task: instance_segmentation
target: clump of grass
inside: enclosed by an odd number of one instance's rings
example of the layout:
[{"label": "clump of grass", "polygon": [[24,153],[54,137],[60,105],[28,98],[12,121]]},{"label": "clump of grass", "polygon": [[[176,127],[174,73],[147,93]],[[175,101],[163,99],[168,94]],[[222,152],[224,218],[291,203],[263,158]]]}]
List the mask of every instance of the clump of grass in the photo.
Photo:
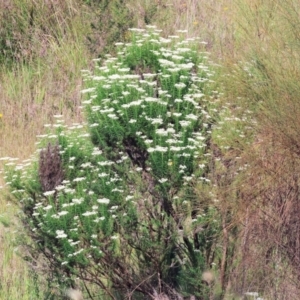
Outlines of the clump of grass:
[{"label": "clump of grass", "polygon": [[33,61],[37,58],[46,58],[50,49],[51,53],[51,45],[55,44],[60,45],[67,42],[79,42],[82,37],[82,30],[86,33],[87,27],[83,26],[82,13],[84,7],[78,1],[68,0],[63,2],[51,1],[46,2],[42,1],[29,2],[22,0],[10,0],[6,1],[2,1],[0,5],[1,17],[0,43],[1,65],[12,66],[17,62],[22,63],[29,63]]},{"label": "clump of grass", "polygon": [[293,211],[299,211],[295,193],[299,186],[299,182],[296,176],[299,150],[298,135],[299,120],[298,116],[299,108],[298,94],[299,90],[299,48],[298,21],[299,5],[293,1],[266,1],[262,3],[258,1],[239,1],[237,6],[240,26],[238,27],[236,45],[240,52],[240,60],[235,66],[231,66],[233,70],[231,77],[226,85],[228,95],[237,95],[241,97],[239,104],[246,110],[250,108],[254,123],[252,127],[254,141],[244,148],[241,159],[247,161],[248,167],[240,182],[241,204],[239,214],[244,221],[245,229],[241,238],[243,244],[241,266],[237,269],[242,278],[237,280],[237,290],[244,290],[248,288],[252,290],[264,291],[266,296],[272,298],[280,296],[296,300],[299,296],[299,290],[293,281],[298,275],[298,265],[296,257],[298,252],[297,237],[292,234],[293,230],[299,226],[290,207],[293,207]]}]

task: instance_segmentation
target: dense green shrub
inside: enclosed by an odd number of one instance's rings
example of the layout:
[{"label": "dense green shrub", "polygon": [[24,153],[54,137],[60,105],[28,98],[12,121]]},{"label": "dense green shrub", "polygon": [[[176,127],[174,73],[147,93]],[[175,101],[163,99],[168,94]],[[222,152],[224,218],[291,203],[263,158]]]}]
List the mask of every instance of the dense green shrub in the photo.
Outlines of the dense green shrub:
[{"label": "dense green shrub", "polygon": [[42,139],[39,154],[29,166],[18,165],[13,172],[7,172],[7,179],[22,207],[24,223],[34,242],[36,252],[42,252],[47,259],[50,270],[66,285],[74,285],[75,278],[80,278],[87,286],[96,285],[107,295],[113,298],[133,297],[134,299],[152,297],[160,293],[176,299],[182,296],[194,295],[198,299],[208,299],[209,287],[202,279],[202,272],[211,267],[218,248],[216,244],[220,228],[217,209],[209,199],[209,193],[204,192],[200,200],[195,188],[209,187],[208,169],[209,155],[208,151],[216,110],[214,101],[217,92],[213,90],[213,67],[206,54],[199,51],[201,45],[197,39],[184,40],[177,36],[162,38],[157,29],[149,26],[148,30],[131,29],[132,42],[125,45],[119,42],[117,57],[108,56],[101,66],[96,59],[95,71],[82,70],[86,87],[82,92],[87,97],[82,106],[86,114],[87,123],[65,127],[61,119],[53,126],[57,129]]}]

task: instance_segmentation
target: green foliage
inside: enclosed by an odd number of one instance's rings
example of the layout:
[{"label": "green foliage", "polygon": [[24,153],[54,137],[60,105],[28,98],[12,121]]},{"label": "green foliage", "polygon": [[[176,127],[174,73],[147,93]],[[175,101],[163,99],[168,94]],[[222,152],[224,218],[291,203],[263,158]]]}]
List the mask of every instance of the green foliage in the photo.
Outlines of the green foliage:
[{"label": "green foliage", "polygon": [[216,244],[220,230],[217,208],[208,201],[199,202],[195,187],[200,183],[205,187],[211,183],[205,171],[209,162],[208,144],[211,137],[211,128],[216,118],[213,87],[213,67],[207,60],[207,54],[195,51],[199,45],[197,40],[184,40],[176,37],[162,38],[153,26],[146,30],[131,29],[132,42],[126,45],[119,44],[117,57],[108,56],[103,65],[95,65],[94,72],[84,71],[86,89],[81,92],[88,97],[83,103],[88,124],[76,124],[70,127],[64,126],[60,118],[55,125],[56,133],[49,134],[47,139],[42,141],[41,148],[30,169],[20,165],[8,176],[15,196],[20,202],[24,214],[23,220],[35,244],[35,251],[40,252],[47,258],[50,270],[66,285],[73,285],[76,277],[86,282],[99,287],[109,296],[118,293],[138,299],[142,295],[147,298],[161,292],[172,297],[193,295],[201,299],[208,299],[207,288],[202,281],[202,274],[210,265],[218,250]]}]

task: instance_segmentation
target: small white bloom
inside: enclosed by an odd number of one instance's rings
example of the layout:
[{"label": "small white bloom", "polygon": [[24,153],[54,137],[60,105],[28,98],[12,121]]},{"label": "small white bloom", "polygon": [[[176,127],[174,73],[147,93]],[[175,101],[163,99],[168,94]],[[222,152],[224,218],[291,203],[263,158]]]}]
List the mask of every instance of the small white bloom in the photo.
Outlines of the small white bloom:
[{"label": "small white bloom", "polygon": [[134,198],[132,195],[127,195],[129,196],[126,196],[125,200],[128,201]]},{"label": "small white bloom", "polygon": [[81,167],[84,168],[88,168],[92,167],[92,164],[89,162],[81,164]]},{"label": "small white bloom", "polygon": [[168,127],[166,131],[168,132],[166,133],[170,133],[174,134],[176,132],[174,128],[170,127]]},{"label": "small white bloom", "polygon": [[171,146],[170,148],[170,152],[171,151],[177,152],[182,150],[182,147]]},{"label": "small white bloom", "polygon": [[148,78],[146,79],[151,78],[152,78],[156,76],[156,74],[149,73],[145,73],[143,74],[144,78]]},{"label": "small white bloom", "polygon": [[73,256],[75,256],[79,254],[85,250],[81,249],[76,252],[74,252]]},{"label": "small white bloom", "polygon": [[156,135],[157,134],[161,136],[167,136],[168,134],[167,130],[166,130],[162,128],[158,128],[160,129],[156,129],[155,133],[156,131]]},{"label": "small white bloom", "polygon": [[157,98],[151,97],[146,97],[145,100],[147,102],[156,102],[159,100]]},{"label": "small white bloom", "polygon": [[162,152],[163,152],[163,153],[168,151],[168,148],[167,147],[157,146],[156,145],[155,151]]},{"label": "small white bloom", "polygon": [[107,77],[112,80],[114,80],[121,79],[123,77],[118,74],[114,74]]},{"label": "small white bloom", "polygon": [[121,68],[117,70],[120,72],[125,73],[130,71],[130,68]]},{"label": "small white bloom", "polygon": [[178,117],[179,117],[183,114],[181,113],[177,113],[175,112],[174,111],[173,116]]},{"label": "small white bloom", "polygon": [[84,216],[89,216],[97,214],[98,213],[94,211],[90,212],[88,211],[82,214]]},{"label": "small white bloom", "polygon": [[46,211],[51,209],[52,207],[52,205],[49,205],[45,207],[42,209],[46,210]]},{"label": "small white bloom", "polygon": [[168,181],[168,179],[164,178],[162,178],[158,180],[160,183],[164,183]]},{"label": "small white bloom", "polygon": [[145,142],[146,144],[150,144],[154,141],[150,139],[146,139]]},{"label": "small white bloom", "polygon": [[196,115],[192,114],[188,114],[187,116],[186,114],[186,119],[194,120],[198,120],[198,117]]},{"label": "small white bloom", "polygon": [[113,191],[111,192],[118,192],[123,193],[123,190],[121,189],[115,188],[111,190]]},{"label": "small white bloom", "polygon": [[110,200],[106,198],[100,198],[102,199],[98,199],[97,202],[101,204],[109,204]]},{"label": "small white bloom", "polygon": [[182,127],[188,127],[190,125],[190,121],[182,120],[180,121],[179,122]]},{"label": "small white bloom", "polygon": [[58,216],[62,216],[68,214],[68,211],[62,211],[58,213]]},{"label": "small white bloom", "polygon": [[58,185],[58,187],[57,185],[55,189],[58,191],[64,190],[66,187],[63,185]]},{"label": "small white bloom", "polygon": [[113,114],[108,114],[107,116],[111,119],[115,120],[119,118],[118,117],[117,115],[112,113]]},{"label": "small white bloom", "polygon": [[155,125],[156,124],[163,124],[163,119],[161,118],[156,118],[152,119],[152,120],[151,124]]},{"label": "small white bloom", "polygon": [[72,181],[76,182],[80,182],[85,180],[85,177],[79,177],[77,178],[76,178]]},{"label": "small white bloom", "polygon": [[99,174],[98,175],[99,178],[107,177],[109,175],[103,172]]},{"label": "small white bloom", "polygon": [[79,199],[74,198],[73,200],[72,198],[72,203],[76,204],[80,204],[85,200],[83,198],[79,198]]},{"label": "small white bloom", "polygon": [[181,83],[177,83],[174,85],[177,89],[181,89],[186,87],[186,85],[185,84],[180,82]]},{"label": "small white bloom", "polygon": [[64,232],[64,230],[56,230],[56,234],[57,234],[56,238],[66,238],[67,236]]},{"label": "small white bloom", "polygon": [[51,196],[52,195],[57,191],[53,190],[52,191],[48,191],[43,193],[44,196]]}]

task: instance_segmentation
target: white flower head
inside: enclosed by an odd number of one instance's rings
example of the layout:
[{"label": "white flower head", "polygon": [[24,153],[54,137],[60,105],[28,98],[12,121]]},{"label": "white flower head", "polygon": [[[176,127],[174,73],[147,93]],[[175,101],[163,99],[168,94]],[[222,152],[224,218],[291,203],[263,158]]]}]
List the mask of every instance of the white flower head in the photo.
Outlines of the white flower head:
[{"label": "white flower head", "polygon": [[53,194],[57,191],[53,190],[51,191],[47,191],[42,194],[45,196],[50,196],[55,195]]},{"label": "white flower head", "polygon": [[160,183],[164,183],[168,181],[168,179],[164,178],[162,178],[158,180]]},{"label": "white flower head", "polygon": [[65,230],[56,230],[56,234],[57,234],[56,238],[60,239],[61,238],[67,238],[67,236],[64,231]]},{"label": "white flower head", "polygon": [[109,204],[110,200],[106,198],[100,198],[102,199],[98,199],[97,202],[101,204]]},{"label": "white flower head", "polygon": [[68,214],[68,211],[62,211],[58,213],[58,216],[62,216]]},{"label": "white flower head", "polygon": [[42,209],[46,210],[46,211],[51,209],[52,207],[52,205],[49,205],[45,207]]},{"label": "white flower head", "polygon": [[180,82],[181,83],[176,83],[174,86],[178,89],[182,89],[186,87],[186,85],[184,83]]}]

